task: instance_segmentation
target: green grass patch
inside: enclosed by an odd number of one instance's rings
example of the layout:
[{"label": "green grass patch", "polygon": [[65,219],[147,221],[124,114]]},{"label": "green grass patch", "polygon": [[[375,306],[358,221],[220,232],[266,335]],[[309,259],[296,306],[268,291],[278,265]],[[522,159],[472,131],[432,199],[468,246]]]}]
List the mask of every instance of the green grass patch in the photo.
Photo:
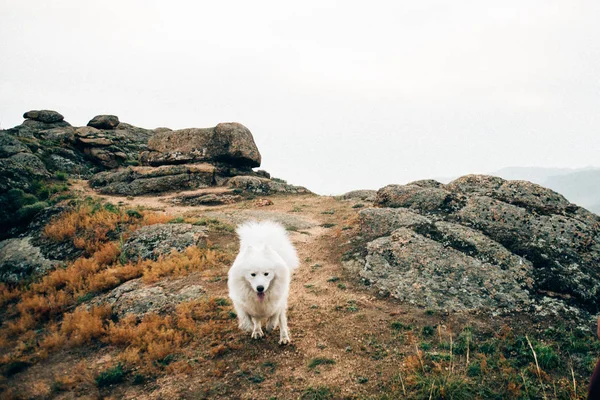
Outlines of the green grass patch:
[{"label": "green grass patch", "polygon": [[123,364],[119,364],[99,373],[95,379],[96,384],[99,388],[123,382],[125,376],[125,372],[122,365]]},{"label": "green grass patch", "polygon": [[308,367],[310,370],[314,369],[319,366],[324,365],[332,365],[336,363],[336,361],[332,359],[323,357],[316,357],[318,358],[314,358],[308,363]]}]

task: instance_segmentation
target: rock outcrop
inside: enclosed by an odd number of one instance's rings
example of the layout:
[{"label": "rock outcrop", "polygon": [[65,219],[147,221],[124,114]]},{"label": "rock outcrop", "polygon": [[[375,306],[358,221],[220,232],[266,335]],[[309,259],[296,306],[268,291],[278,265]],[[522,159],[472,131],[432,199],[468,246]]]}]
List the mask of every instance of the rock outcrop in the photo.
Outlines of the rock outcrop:
[{"label": "rock outcrop", "polygon": [[277,193],[298,194],[303,194],[312,193],[305,187],[289,185],[286,181],[270,179],[256,176],[235,176],[227,181],[227,185],[232,188],[237,189],[256,194],[273,194]]},{"label": "rock outcrop", "polygon": [[144,284],[140,279],[134,279],[121,285],[104,295],[99,296],[89,303],[92,305],[110,305],[114,316],[119,319],[132,314],[140,320],[144,315],[151,313],[164,314],[175,311],[176,306],[182,302],[193,300],[202,297],[205,292],[201,286],[196,284],[190,284],[189,280],[184,279],[164,281],[149,285]]},{"label": "rock outcrop", "polygon": [[157,224],[143,227],[134,232],[123,245],[122,250],[122,254],[129,260],[137,261],[138,260],[151,259],[156,260],[159,256],[169,254],[172,250],[181,251],[190,246],[194,246],[205,247],[207,235],[204,227],[187,224]]},{"label": "rock outcrop", "polygon": [[100,193],[107,194],[116,194],[132,196],[165,192],[176,190],[194,189],[212,186],[215,179],[215,166],[208,164],[187,164],[185,165],[167,165],[159,167],[129,167],[110,172],[101,172],[92,177],[88,183]]},{"label": "rock outcrop", "polygon": [[376,207],[360,211],[361,238],[365,244],[361,255],[346,265],[355,269],[366,282],[375,286],[382,292],[420,306],[442,309],[491,309],[517,310],[529,307],[540,297],[551,296],[572,305],[594,311],[600,308],[600,217],[571,203],[558,193],[526,181],[508,181],[495,177],[469,174],[446,185],[433,181],[421,181],[403,185],[389,185],[377,191]]},{"label": "rock outcrop", "polygon": [[32,110],[24,113],[23,118],[37,121],[45,123],[54,123],[59,122],[64,120],[64,116],[55,111],[49,110]]},{"label": "rock outcrop", "polygon": [[209,162],[224,163],[239,167],[259,167],[261,162],[261,157],[252,135],[248,129],[239,123],[221,123],[213,128],[194,128],[156,133],[148,142],[148,152],[143,154],[142,160],[145,164],[154,165],[179,164],[197,162]]},{"label": "rock outcrop", "polygon": [[118,126],[120,122],[118,117],[114,115],[96,115],[93,119],[89,121],[87,125],[94,128],[107,130],[114,129]]},{"label": "rock outcrop", "polygon": [[31,243],[31,237],[18,238],[8,239],[0,242],[0,283],[17,284],[31,277],[42,275],[55,267],[57,262],[47,259],[42,253],[39,248]]}]

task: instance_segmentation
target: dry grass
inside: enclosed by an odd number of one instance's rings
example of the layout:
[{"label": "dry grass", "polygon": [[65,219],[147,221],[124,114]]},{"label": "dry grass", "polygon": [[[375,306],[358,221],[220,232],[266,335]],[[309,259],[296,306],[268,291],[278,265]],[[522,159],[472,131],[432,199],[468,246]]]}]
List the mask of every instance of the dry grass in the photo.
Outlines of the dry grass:
[{"label": "dry grass", "polygon": [[167,223],[173,219],[173,216],[168,214],[160,213],[144,212],[143,214],[142,221],[142,225],[145,225],[143,226],[158,224]]},{"label": "dry grass", "polygon": [[44,228],[43,233],[46,238],[58,242],[62,242],[68,240],[72,240],[75,247],[82,249],[89,255],[97,251],[102,243],[108,240],[107,235],[116,229],[119,224],[130,222],[131,218],[125,214],[119,211],[115,211],[112,207],[108,208],[90,204],[83,204],[78,207],[55,218]]},{"label": "dry grass", "polygon": [[2,307],[6,304],[18,298],[20,294],[19,290],[12,288],[7,287],[7,285],[3,283],[0,283],[0,307]]},{"label": "dry grass", "polygon": [[174,315],[161,316],[154,314],[146,315],[139,324],[134,316],[129,316],[116,323],[110,322],[103,340],[107,343],[116,346],[125,348],[119,359],[126,365],[140,368],[146,373],[155,373],[167,366],[180,372],[188,368],[186,362],[169,365],[176,357],[186,354],[186,359],[191,355],[200,352],[211,359],[217,357],[236,347],[231,335],[236,325],[229,313],[230,309],[222,299],[209,298],[179,304]]},{"label": "dry grass", "polygon": [[162,257],[157,261],[149,260],[142,262],[143,270],[143,283],[152,283],[157,281],[166,276],[175,275],[185,275],[191,272],[200,271],[207,271],[230,261],[228,256],[221,252],[209,249],[202,249],[191,246],[180,253],[176,251],[167,257]]}]

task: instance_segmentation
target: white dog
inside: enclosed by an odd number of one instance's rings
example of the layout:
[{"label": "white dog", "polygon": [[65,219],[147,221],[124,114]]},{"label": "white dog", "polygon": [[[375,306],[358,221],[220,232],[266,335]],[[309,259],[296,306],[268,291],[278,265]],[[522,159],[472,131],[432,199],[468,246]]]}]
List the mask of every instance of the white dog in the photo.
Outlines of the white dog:
[{"label": "white dog", "polygon": [[280,344],[288,344],[290,340],[287,323],[286,309],[292,272],[298,267],[299,263],[295,250],[287,235],[286,231],[280,224],[271,221],[249,222],[238,227],[237,232],[240,239],[240,250],[228,274],[229,295],[233,302],[238,317],[240,329],[250,332],[253,339],[263,338],[262,323],[266,322],[265,328],[268,332],[279,326],[280,330]]}]

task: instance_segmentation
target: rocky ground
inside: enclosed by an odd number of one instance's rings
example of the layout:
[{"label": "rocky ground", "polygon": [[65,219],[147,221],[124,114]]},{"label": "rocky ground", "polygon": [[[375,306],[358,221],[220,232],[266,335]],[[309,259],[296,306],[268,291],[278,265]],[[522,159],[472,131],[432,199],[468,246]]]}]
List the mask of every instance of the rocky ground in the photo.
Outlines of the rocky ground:
[{"label": "rocky ground", "polygon": [[[383,187],[378,191],[359,190],[337,197],[318,196],[257,170],[261,158],[249,130],[239,124],[225,123],[212,128],[172,131],[167,128],[148,130],[121,123],[116,116],[97,116],[85,127],[71,127],[60,114],[50,111],[31,111],[22,125],[0,133],[0,168],[5,206],[0,256],[0,395],[4,398],[234,398],[320,399],[335,398],[466,398],[585,398],[588,378],[600,352],[600,343],[594,336],[599,299],[600,218],[554,192],[531,183],[470,174],[445,185],[430,180]],[[227,295],[227,270],[238,248],[234,226],[248,219],[271,219],[284,224],[303,261],[292,282],[289,317],[292,345],[279,347],[275,334],[258,341],[239,331]]]}]

